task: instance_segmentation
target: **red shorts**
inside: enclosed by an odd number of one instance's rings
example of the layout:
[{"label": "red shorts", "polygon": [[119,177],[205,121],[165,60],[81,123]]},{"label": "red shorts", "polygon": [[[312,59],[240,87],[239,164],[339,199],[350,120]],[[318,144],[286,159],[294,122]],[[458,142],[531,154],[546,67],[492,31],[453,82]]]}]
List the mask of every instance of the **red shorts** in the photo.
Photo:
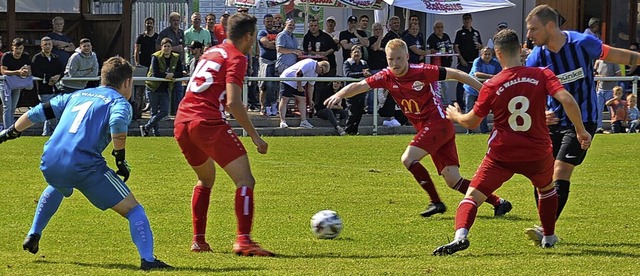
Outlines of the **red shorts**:
[{"label": "red shorts", "polygon": [[471,182],[470,186],[487,195],[491,194],[500,187],[516,173],[523,175],[529,179],[536,188],[542,188],[547,186],[552,183],[553,170],[554,164],[554,159],[553,155],[549,154],[541,160],[531,161],[524,161],[520,162],[514,161],[498,161],[486,156],[477,170]]},{"label": "red shorts", "polygon": [[184,156],[191,166],[198,166],[203,164],[208,158],[212,158],[219,166],[223,168],[228,164],[239,157],[245,155],[247,152],[240,140],[228,124],[223,121],[192,121],[184,123],[176,124],[174,128],[174,135]]},{"label": "red shorts", "polygon": [[418,132],[411,141],[409,145],[420,148],[426,151],[430,154],[434,164],[437,169],[439,175],[446,166],[459,166],[459,162],[455,140],[455,130],[451,122],[447,120],[442,120],[432,124],[428,122],[420,122],[414,123],[414,126]]}]

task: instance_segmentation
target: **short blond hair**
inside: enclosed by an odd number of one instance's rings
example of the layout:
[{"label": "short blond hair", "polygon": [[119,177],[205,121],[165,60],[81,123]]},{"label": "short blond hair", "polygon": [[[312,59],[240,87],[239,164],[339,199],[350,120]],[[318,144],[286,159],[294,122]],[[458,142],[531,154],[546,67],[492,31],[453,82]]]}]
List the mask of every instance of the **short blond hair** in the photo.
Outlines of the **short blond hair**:
[{"label": "short blond hair", "polygon": [[628,100],[626,101],[629,101],[633,99],[637,99],[637,96],[633,94],[629,94],[626,99]]},{"label": "short blond hair", "polygon": [[614,88],[613,86],[613,90],[612,88],[614,95],[617,91],[618,92],[621,94],[624,92],[623,88],[620,86],[615,86]]},{"label": "short blond hair", "polygon": [[325,73],[330,71],[330,65],[328,61],[319,61],[318,64],[319,67],[323,68],[323,72],[325,72]]},{"label": "short blond hair", "polygon": [[392,50],[399,49],[400,49],[407,53],[408,55],[408,49],[407,45],[403,40],[399,39],[393,39],[389,41],[385,47],[385,52]]}]

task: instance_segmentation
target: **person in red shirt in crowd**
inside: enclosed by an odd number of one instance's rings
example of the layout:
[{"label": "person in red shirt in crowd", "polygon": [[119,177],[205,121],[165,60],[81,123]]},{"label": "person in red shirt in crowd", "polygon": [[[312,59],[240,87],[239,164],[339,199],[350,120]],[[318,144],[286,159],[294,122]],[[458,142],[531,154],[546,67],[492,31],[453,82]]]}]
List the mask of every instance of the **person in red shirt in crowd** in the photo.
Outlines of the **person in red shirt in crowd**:
[{"label": "person in red shirt in crowd", "polygon": [[218,42],[218,43],[222,43],[227,37],[227,25],[230,14],[228,11],[224,11],[220,20],[220,23],[214,25],[214,34]]},{"label": "person in red shirt in crowd", "polygon": [[207,50],[200,59],[187,87],[186,95],[179,105],[174,124],[174,134],[183,154],[197,175],[198,181],[193,191],[192,202],[192,214],[194,234],[191,250],[195,252],[206,252],[212,250],[205,240],[206,223],[211,191],[215,178],[215,162],[230,176],[236,185],[235,200],[235,212],[238,224],[236,240],[233,246],[233,253],[244,256],[274,256],[275,254],[262,248],[252,240],[250,235],[254,212],[254,199],[253,192],[255,180],[251,172],[246,149],[226,121],[225,110],[232,114],[237,122],[247,131],[260,154],[267,154],[268,145],[259,135],[249,118],[242,101],[242,87],[247,66],[247,55],[255,43],[257,18],[243,13],[237,13],[229,18],[226,41]]},{"label": "person in red shirt in crowd", "polygon": [[[462,71],[455,69],[426,64],[408,64],[409,54],[407,45],[402,39],[393,39],[388,42],[385,49],[388,64],[387,68],[359,82],[350,84],[326,100],[325,105],[330,108],[341,103],[341,99],[355,96],[374,88],[386,88],[418,133],[414,137],[406,149],[401,158],[402,163],[412,174],[421,187],[427,192],[430,197],[431,201],[426,210],[420,214],[424,217],[446,212],[446,207],[439,197],[429,173],[420,162],[425,156],[430,155],[438,171],[449,187],[462,193],[466,193],[469,186],[470,181],[460,176],[459,169],[459,163],[455,141],[455,130],[453,124],[446,119],[444,107],[429,84],[439,80],[454,79],[467,84],[477,89],[481,88],[482,84]],[[509,202],[492,194],[486,200],[495,207],[494,216],[501,216],[510,211],[512,207]]]},{"label": "person in red shirt in crowd", "polygon": [[468,232],[474,222],[478,206],[491,194],[516,173],[521,174],[528,178],[536,188],[539,196],[538,205],[538,213],[544,230],[544,235],[539,245],[543,248],[553,247],[558,240],[554,232],[558,202],[558,196],[552,182],[554,163],[551,140],[547,126],[546,111],[547,94],[559,101],[575,127],[577,138],[585,151],[590,146],[591,136],[584,128],[579,107],[571,94],[566,90],[552,71],[541,67],[524,67],[520,61],[521,48],[517,34],[512,30],[506,29],[497,33],[494,37],[495,51],[500,63],[504,69],[490,80],[486,81],[472,110],[466,114],[462,114],[457,103],[447,108],[447,118],[469,129],[475,128],[490,111],[494,113],[494,129],[489,138],[489,149],[473,178],[465,197],[458,206],[455,221],[456,234],[453,241],[434,250],[433,255],[447,255],[469,248]]}]

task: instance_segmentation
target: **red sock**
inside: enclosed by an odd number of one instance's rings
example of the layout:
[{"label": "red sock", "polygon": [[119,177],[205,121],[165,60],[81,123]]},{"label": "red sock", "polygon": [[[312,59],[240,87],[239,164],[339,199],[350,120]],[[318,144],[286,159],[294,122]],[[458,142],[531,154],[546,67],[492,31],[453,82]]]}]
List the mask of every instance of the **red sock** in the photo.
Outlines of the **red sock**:
[{"label": "red sock", "polygon": [[457,209],[455,220],[455,229],[465,228],[469,231],[474,222],[477,214],[477,203],[469,198],[464,198],[460,203]]},{"label": "red sock", "polygon": [[544,235],[554,235],[555,229],[556,216],[558,205],[558,196],[555,188],[550,190],[543,192],[538,191],[539,196],[538,205],[538,211],[542,226],[544,231]]},{"label": "red sock", "polygon": [[193,240],[199,242],[205,242],[205,236],[207,220],[208,209],[210,201],[211,188],[202,186],[195,186],[193,190],[192,200],[191,204],[192,210],[192,217],[193,229],[194,235]]},{"label": "red sock", "polygon": [[501,198],[494,194],[489,194],[491,195],[488,195],[486,200],[485,201],[485,202],[490,204],[495,207],[496,207],[500,204],[500,200]]},{"label": "red sock", "polygon": [[238,239],[249,238],[252,226],[253,216],[254,212],[253,189],[249,188],[245,186],[236,189],[235,198],[235,211],[238,225],[237,232]]},{"label": "red sock", "polygon": [[430,197],[431,202],[441,202],[438,194],[436,190],[433,182],[427,170],[418,161],[414,161],[410,166],[408,170],[410,171],[416,180],[423,189],[427,192]]},{"label": "red sock", "polygon": [[[461,178],[453,188],[453,189],[458,191],[462,193],[462,194],[466,194],[467,191],[471,181],[463,178]],[[485,201],[486,202],[494,206],[495,207],[499,205],[500,203],[500,197],[499,197],[494,194],[490,194]]]}]

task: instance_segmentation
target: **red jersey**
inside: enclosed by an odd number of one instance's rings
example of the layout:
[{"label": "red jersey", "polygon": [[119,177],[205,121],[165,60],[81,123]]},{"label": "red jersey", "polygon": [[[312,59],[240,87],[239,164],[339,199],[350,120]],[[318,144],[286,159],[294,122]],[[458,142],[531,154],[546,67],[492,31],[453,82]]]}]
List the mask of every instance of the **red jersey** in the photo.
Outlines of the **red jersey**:
[{"label": "red jersey", "polygon": [[226,31],[222,25],[223,24],[215,24],[214,27],[214,34],[219,43],[222,43],[227,37]]},{"label": "red jersey", "polygon": [[496,160],[505,161],[531,161],[541,159],[544,154],[551,154],[552,146],[546,122],[546,109],[547,95],[552,96],[564,88],[552,71],[545,68],[519,66],[505,69],[491,79],[485,82],[473,109],[477,116],[484,117],[492,110],[494,114],[494,129],[488,140],[489,148],[487,155]]},{"label": "red jersey", "polygon": [[437,120],[446,120],[445,110],[440,97],[433,92],[430,84],[439,80],[443,80],[447,77],[445,68],[427,64],[410,64],[407,73],[401,77],[397,77],[387,68],[366,79],[366,81],[371,88],[383,88],[387,90],[401,108],[405,115],[417,129],[421,128],[422,122],[427,121],[433,123]]},{"label": "red jersey", "polygon": [[247,58],[232,44],[227,42],[215,46],[206,51],[200,59],[189,81],[185,95],[179,106],[174,123],[177,124],[191,121],[206,120],[225,120],[224,110],[226,103],[226,83],[234,83],[242,88],[247,65]]}]

